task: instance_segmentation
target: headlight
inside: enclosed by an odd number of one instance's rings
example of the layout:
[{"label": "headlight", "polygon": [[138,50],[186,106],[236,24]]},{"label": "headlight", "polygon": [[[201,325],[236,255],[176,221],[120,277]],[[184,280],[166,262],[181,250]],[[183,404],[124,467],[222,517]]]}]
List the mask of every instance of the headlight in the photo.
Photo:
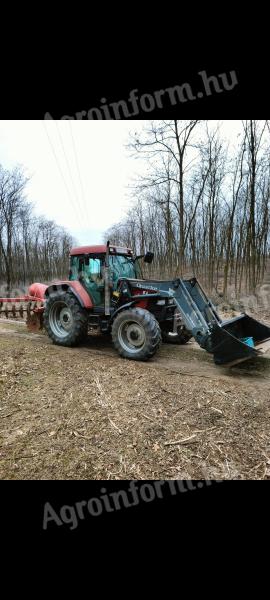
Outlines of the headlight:
[{"label": "headlight", "polygon": [[165,306],[166,304],[166,300],[159,300],[157,303],[157,305],[161,306]]}]

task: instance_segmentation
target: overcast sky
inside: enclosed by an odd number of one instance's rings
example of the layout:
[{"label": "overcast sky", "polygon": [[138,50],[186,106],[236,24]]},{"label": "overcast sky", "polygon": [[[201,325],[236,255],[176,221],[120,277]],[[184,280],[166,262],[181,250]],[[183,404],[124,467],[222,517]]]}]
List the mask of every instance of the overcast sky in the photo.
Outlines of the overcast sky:
[{"label": "overcast sky", "polygon": [[[131,191],[127,188],[141,168],[140,162],[131,157],[126,145],[129,138],[129,132],[133,133],[142,129],[145,121],[26,121],[0,121],[0,164],[5,168],[10,168],[18,164],[24,166],[26,172],[31,178],[27,188],[28,199],[35,204],[35,212],[54,220],[68,229],[80,244],[102,242],[105,230],[123,217],[131,201]],[[241,128],[241,121],[223,121],[222,133],[234,143]]]}]

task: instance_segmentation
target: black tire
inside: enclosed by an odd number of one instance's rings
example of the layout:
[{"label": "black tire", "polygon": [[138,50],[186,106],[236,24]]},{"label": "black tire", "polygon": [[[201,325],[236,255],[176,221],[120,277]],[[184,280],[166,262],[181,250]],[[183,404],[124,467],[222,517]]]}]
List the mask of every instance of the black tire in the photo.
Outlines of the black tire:
[{"label": "black tire", "polygon": [[184,326],[179,326],[177,329],[177,333],[163,331],[162,334],[162,338],[163,342],[168,344],[183,345],[187,344],[192,338],[192,335],[186,330]]},{"label": "black tire", "polygon": [[84,340],[88,332],[88,314],[87,310],[82,308],[73,294],[71,293],[60,292],[51,294],[46,303],[44,315],[44,326],[48,335],[56,345],[68,347],[76,346]]},{"label": "black tire", "polygon": [[112,327],[112,337],[114,345],[119,354],[124,358],[137,361],[146,361],[155,355],[161,343],[161,331],[158,323],[153,314],[146,310],[139,308],[134,308],[122,312],[116,317]]}]

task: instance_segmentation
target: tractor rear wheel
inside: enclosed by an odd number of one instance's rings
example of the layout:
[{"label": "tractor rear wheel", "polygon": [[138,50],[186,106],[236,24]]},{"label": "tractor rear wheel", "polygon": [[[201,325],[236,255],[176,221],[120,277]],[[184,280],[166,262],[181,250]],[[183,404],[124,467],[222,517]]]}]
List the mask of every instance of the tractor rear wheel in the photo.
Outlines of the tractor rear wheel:
[{"label": "tractor rear wheel", "polygon": [[192,335],[188,332],[184,326],[179,326],[176,333],[172,332],[168,332],[166,331],[162,332],[162,336],[163,342],[168,344],[183,345],[187,344],[192,338]]},{"label": "tractor rear wheel", "polygon": [[88,328],[88,311],[82,308],[72,293],[52,293],[46,303],[44,317],[44,326],[49,336],[56,345],[70,347],[78,345],[87,336]]},{"label": "tractor rear wheel", "polygon": [[153,357],[156,353],[161,343],[161,331],[158,323],[153,314],[146,310],[138,308],[125,310],[118,315],[113,323],[112,330],[112,337],[114,345],[120,355],[124,358],[137,361],[145,361]]}]

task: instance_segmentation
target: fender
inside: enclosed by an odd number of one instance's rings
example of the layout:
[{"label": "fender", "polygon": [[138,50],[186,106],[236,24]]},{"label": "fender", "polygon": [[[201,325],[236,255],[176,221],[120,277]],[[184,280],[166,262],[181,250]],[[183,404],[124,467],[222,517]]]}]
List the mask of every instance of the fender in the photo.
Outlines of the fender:
[{"label": "fender", "polygon": [[33,283],[29,288],[29,292],[28,292],[30,297],[41,299],[45,299],[48,286],[40,283]]},{"label": "fender", "polygon": [[137,301],[135,300],[133,301],[128,303],[124,305],[123,305],[115,311],[111,318],[109,322],[109,324],[112,324],[113,321],[119,313],[127,309],[132,307],[137,304]]},{"label": "fender", "polygon": [[45,297],[48,298],[51,293],[58,292],[65,291],[63,292],[71,291],[77,299],[82,307],[91,310],[94,306],[91,297],[79,281],[58,281],[48,286],[45,293]]},{"label": "fender", "polygon": [[158,299],[159,298],[167,297],[170,295],[166,293],[162,293],[160,294],[155,294],[135,295],[133,300],[123,305],[115,311],[109,322],[111,324],[112,322],[119,313],[123,311],[136,305],[137,306],[141,308],[146,308],[146,306],[141,306],[142,302],[140,301],[146,301],[150,298]]}]

